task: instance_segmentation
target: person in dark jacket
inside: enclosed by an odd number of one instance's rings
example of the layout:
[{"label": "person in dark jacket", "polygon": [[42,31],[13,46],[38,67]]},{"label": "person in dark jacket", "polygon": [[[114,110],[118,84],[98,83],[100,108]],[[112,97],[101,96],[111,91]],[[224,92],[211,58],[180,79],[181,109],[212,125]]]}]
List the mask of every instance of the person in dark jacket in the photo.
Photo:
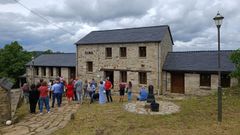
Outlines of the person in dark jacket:
[{"label": "person in dark jacket", "polygon": [[37,85],[33,84],[30,86],[29,97],[30,113],[36,113],[36,106],[38,102],[39,98],[39,91],[38,91],[36,86]]}]

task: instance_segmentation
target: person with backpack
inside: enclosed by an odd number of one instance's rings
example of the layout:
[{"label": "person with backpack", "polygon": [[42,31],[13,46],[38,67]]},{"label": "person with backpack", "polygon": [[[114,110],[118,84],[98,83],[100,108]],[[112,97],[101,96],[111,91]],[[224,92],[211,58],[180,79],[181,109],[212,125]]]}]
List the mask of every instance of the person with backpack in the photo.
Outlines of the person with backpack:
[{"label": "person with backpack", "polygon": [[23,94],[24,98],[24,102],[28,104],[29,102],[29,85],[26,83],[24,83],[21,89],[22,89]]},{"label": "person with backpack", "polygon": [[81,80],[79,78],[74,85],[74,87],[76,90],[76,92],[78,104],[81,103],[82,105],[83,88],[83,84]]},{"label": "person with backpack", "polygon": [[93,103],[94,99],[93,97],[95,93],[96,88],[95,84],[90,85],[92,84],[90,83],[89,82],[90,88],[89,95],[91,99],[90,100],[90,104]]}]

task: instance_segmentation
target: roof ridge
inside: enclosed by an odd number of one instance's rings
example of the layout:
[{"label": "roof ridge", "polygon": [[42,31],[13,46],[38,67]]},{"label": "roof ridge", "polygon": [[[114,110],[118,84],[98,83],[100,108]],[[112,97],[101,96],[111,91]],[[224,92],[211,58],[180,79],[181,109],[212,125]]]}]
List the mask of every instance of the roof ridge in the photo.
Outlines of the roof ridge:
[{"label": "roof ridge", "polygon": [[[182,51],[168,52],[171,53],[195,53],[208,52],[218,52],[218,50],[201,50],[197,51]],[[220,52],[232,52],[235,50],[220,50]]]},{"label": "roof ridge", "polygon": [[139,29],[148,28],[161,27],[169,27],[169,25],[157,25],[153,26],[147,26],[141,27],[137,27],[129,28],[131,27],[127,28],[120,28],[105,30],[98,30],[92,31],[89,33],[95,32],[99,32],[112,31],[124,30],[135,29]]}]

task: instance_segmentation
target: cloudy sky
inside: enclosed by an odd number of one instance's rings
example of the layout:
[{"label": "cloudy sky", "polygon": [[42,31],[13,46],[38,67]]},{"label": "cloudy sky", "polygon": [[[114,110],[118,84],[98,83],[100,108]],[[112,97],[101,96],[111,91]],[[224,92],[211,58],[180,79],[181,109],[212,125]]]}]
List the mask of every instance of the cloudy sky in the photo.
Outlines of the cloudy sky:
[{"label": "cloudy sky", "polygon": [[213,20],[213,18],[218,12],[225,17],[221,29],[221,49],[227,50],[240,48],[240,25],[239,27],[240,15],[240,0],[153,0],[16,0],[0,0],[0,48],[9,43],[16,40],[27,50],[45,50],[50,49],[54,51],[71,52],[75,52],[75,47],[74,43],[91,31],[96,30],[100,30],[135,27],[161,25],[169,25],[171,30],[174,41],[174,51],[207,50],[217,50],[217,30]]}]

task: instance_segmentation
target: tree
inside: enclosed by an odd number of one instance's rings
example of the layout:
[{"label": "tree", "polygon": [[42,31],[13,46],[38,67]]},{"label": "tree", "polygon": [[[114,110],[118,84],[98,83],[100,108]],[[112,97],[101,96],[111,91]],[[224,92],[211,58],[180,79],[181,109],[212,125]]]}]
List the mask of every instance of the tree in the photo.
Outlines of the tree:
[{"label": "tree", "polygon": [[26,71],[25,64],[29,61],[31,60],[32,54],[28,52],[23,50],[22,46],[16,41],[15,41],[10,44],[7,44],[3,47],[5,48],[0,49],[0,77],[7,77],[13,80],[14,82],[15,83],[20,75],[23,75]]},{"label": "tree", "polygon": [[53,52],[53,51],[49,49],[45,51],[44,50],[43,54],[52,54]]},{"label": "tree", "polygon": [[231,77],[232,76],[237,78],[239,83],[240,83],[240,48],[236,50],[231,54],[230,58],[231,60],[235,65],[236,69],[231,73]]}]

